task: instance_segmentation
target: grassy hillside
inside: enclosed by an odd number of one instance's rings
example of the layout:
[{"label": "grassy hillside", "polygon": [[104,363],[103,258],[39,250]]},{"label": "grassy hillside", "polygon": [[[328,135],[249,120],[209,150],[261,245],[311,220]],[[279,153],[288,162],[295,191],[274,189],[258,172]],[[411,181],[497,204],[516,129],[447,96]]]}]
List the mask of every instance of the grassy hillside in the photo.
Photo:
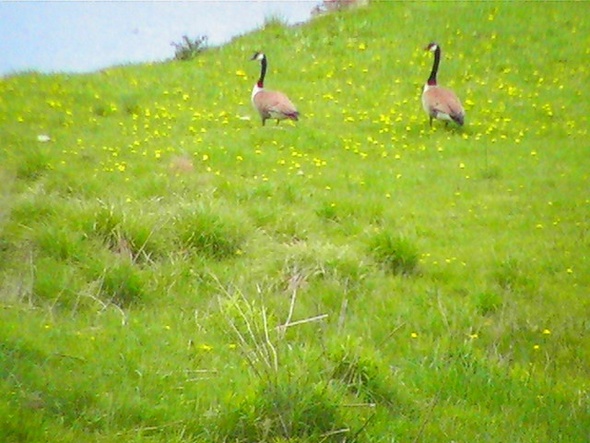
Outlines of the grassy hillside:
[{"label": "grassy hillside", "polygon": [[[476,2],[375,2],[368,8],[325,16],[297,28],[276,22],[190,61],[112,68],[90,75],[21,75],[0,79],[0,438],[4,442],[452,442],[587,442],[590,431],[590,299],[588,99],[589,4]],[[434,39],[443,47],[439,82],[454,89],[467,107],[466,127],[430,126],[420,104],[421,88],[430,70],[433,56],[422,48]],[[266,87],[286,91],[303,115],[301,122],[261,125],[249,101],[259,66],[247,59],[259,49],[270,58]]]}]

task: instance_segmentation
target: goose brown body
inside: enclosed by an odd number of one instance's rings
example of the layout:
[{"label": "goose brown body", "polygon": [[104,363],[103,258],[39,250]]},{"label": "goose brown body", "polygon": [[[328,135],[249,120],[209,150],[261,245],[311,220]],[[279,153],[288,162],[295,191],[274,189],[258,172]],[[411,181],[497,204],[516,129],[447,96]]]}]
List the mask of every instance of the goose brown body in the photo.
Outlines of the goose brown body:
[{"label": "goose brown body", "polygon": [[294,105],[286,95],[281,92],[268,90],[264,88],[264,82],[267,66],[267,60],[265,54],[258,52],[254,54],[251,60],[256,60],[261,62],[261,73],[259,79],[252,89],[252,103],[260,115],[264,126],[267,119],[277,119],[277,124],[282,120],[289,119],[298,121],[299,113]]},{"label": "goose brown body", "polygon": [[431,126],[433,119],[443,120],[448,124],[449,121],[453,121],[461,126],[465,123],[465,111],[459,99],[452,90],[438,86],[437,81],[437,74],[440,61],[441,50],[439,45],[435,43],[431,43],[425,49],[434,53],[434,60],[431,73],[424,87],[422,95],[422,104],[425,111],[429,116]]}]

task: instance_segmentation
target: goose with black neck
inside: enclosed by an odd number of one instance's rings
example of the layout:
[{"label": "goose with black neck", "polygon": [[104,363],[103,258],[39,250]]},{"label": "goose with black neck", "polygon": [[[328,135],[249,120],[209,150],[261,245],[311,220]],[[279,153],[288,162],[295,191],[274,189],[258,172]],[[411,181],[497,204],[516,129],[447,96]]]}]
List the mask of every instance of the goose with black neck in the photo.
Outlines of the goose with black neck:
[{"label": "goose with black neck", "polygon": [[260,115],[263,127],[267,119],[276,119],[278,125],[281,120],[289,119],[297,121],[299,117],[299,113],[291,101],[284,93],[277,91],[273,91],[265,89],[264,84],[268,63],[266,55],[261,52],[256,52],[251,59],[251,60],[260,62],[261,67],[260,76],[253,88],[251,97],[253,105]]},{"label": "goose with black neck", "polygon": [[422,104],[425,111],[429,117],[430,127],[434,118],[445,122],[445,126],[451,121],[462,127],[465,121],[465,111],[458,97],[452,90],[439,86],[437,82],[437,77],[441,55],[441,49],[439,44],[435,43],[430,43],[425,49],[433,53],[434,57],[432,69],[429,77],[423,88],[422,99]]}]

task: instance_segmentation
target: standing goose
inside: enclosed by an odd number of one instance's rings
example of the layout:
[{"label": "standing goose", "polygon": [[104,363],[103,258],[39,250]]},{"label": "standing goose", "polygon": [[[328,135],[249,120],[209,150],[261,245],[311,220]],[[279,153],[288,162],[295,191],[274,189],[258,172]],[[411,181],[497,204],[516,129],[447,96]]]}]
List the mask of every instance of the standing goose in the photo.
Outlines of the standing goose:
[{"label": "standing goose", "polygon": [[422,97],[422,102],[424,110],[429,116],[431,126],[434,118],[445,121],[447,126],[449,121],[454,121],[460,126],[464,125],[465,111],[460,101],[454,92],[448,89],[437,86],[437,74],[440,62],[441,50],[440,46],[436,43],[431,43],[424,49],[434,53],[434,60],[432,70],[423,90]]},{"label": "standing goose", "polygon": [[298,120],[299,113],[287,96],[280,92],[267,90],[264,87],[264,81],[267,68],[267,59],[264,53],[256,52],[250,60],[260,61],[261,65],[261,69],[260,78],[254,86],[252,92],[252,102],[254,106],[259,113],[262,119],[262,124],[264,127],[266,119],[277,119],[277,126],[281,120],[288,119],[296,121]]}]

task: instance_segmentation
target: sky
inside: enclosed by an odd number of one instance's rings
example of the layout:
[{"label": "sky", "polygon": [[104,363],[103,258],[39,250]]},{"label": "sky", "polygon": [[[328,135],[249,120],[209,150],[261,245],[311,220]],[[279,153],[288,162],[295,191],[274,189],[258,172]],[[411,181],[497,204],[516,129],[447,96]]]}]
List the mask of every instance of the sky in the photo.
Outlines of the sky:
[{"label": "sky", "polygon": [[0,76],[26,71],[78,73],[91,72],[112,66],[132,63],[155,62],[172,58],[174,54],[173,42],[181,42],[183,34],[194,40],[200,36],[207,36],[209,45],[223,44],[233,37],[258,28],[270,17],[279,17],[290,24],[309,20],[311,10],[322,1],[314,0],[297,1],[289,0],[222,0],[212,1],[198,0],[174,1],[153,0],[149,1],[137,0],[77,0],[14,1],[0,0]]}]

